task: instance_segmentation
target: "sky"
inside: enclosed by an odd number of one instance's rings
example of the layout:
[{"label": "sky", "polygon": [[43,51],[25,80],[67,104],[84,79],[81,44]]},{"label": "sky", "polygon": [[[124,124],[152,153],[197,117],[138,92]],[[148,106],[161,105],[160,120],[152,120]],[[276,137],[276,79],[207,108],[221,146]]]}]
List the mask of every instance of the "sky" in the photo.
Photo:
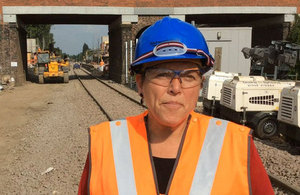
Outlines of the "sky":
[{"label": "sky", "polygon": [[52,25],[50,32],[53,33],[55,43],[55,47],[59,47],[62,51],[63,52],[72,55],[76,55],[83,51],[82,50],[83,44],[85,43],[92,49],[97,48],[98,42],[101,43],[101,36],[105,36],[108,35],[108,26],[106,25]]}]

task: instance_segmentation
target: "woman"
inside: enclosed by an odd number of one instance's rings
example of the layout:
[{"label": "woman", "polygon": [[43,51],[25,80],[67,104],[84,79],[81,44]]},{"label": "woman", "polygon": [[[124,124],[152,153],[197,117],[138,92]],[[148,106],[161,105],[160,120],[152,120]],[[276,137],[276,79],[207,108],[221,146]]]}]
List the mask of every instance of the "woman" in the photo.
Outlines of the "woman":
[{"label": "woman", "polygon": [[124,120],[103,123],[90,127],[90,149],[89,154],[79,187],[79,194],[175,194],[273,194],[272,187],[253,143],[250,129],[227,121],[210,117],[193,112],[198,99],[199,91],[202,86],[202,76],[213,64],[213,59],[208,50],[206,42],[199,30],[189,24],[176,19],[165,17],[147,29],[140,38],[136,50],[135,60],[131,66],[132,71],[136,73],[136,80],[140,96],[149,109],[138,116],[128,117]]}]

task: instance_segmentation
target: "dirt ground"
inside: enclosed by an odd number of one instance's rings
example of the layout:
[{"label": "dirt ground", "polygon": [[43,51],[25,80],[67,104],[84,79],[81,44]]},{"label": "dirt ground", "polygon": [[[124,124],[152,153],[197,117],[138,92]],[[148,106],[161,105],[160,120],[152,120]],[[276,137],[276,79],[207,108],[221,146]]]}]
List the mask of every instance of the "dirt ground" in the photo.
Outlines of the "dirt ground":
[{"label": "dirt ground", "polygon": [[39,84],[28,82],[23,86],[14,88],[0,92],[0,184],[1,194],[77,194],[78,185],[88,150],[88,127],[105,119],[99,110],[95,107],[94,102],[90,99],[76,80],[72,80],[67,84],[59,83]]}]

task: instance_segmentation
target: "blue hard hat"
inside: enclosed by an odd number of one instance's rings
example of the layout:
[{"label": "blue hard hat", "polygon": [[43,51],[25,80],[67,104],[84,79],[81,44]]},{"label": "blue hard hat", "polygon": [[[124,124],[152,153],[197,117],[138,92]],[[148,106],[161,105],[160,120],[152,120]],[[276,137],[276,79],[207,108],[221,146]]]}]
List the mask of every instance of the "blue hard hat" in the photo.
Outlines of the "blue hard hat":
[{"label": "blue hard hat", "polygon": [[203,61],[203,67],[205,72],[213,66],[214,60],[209,51],[205,39],[200,31],[192,25],[175,18],[166,17],[158,21],[144,31],[140,37],[137,44],[135,52],[135,59],[131,65],[131,69],[135,72],[139,72],[142,64],[150,62],[169,60],[175,60],[194,59],[198,59]]}]

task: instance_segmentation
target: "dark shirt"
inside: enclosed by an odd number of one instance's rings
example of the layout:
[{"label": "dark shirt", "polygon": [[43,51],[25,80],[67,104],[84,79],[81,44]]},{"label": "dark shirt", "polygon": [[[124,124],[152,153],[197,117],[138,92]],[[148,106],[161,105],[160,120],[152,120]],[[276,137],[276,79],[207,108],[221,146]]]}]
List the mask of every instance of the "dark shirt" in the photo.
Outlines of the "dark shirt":
[{"label": "dark shirt", "polygon": [[159,191],[161,194],[165,194],[169,179],[173,169],[176,158],[165,158],[153,157],[153,160],[155,167]]}]

